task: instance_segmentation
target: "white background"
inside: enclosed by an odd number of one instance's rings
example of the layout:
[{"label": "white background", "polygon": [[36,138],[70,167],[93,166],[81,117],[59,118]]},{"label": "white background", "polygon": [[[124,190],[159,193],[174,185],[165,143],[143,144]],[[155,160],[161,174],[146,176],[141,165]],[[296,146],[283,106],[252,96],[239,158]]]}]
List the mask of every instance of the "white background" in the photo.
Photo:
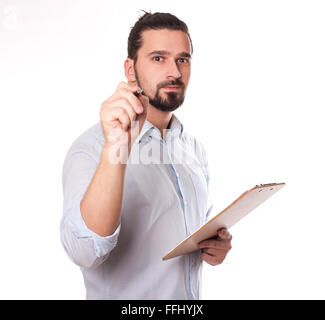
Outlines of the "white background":
[{"label": "white background", "polygon": [[69,259],[60,243],[59,228],[62,210],[61,172],[64,158],[73,140],[98,121],[101,102],[111,95],[120,81],[124,80],[123,62],[126,57],[127,35],[141,13],[140,9],[173,13],[188,24],[194,49],[191,79],[184,105],[176,113],[188,131],[203,142],[209,157],[211,176],[211,189],[216,214],[246,190],[259,183],[286,182],[286,186],[230,230],[233,235],[233,248],[222,265],[214,267],[204,264],[203,299],[325,299],[324,216],[324,172],[325,44],[325,6],[323,1],[146,1],[28,1],[0,0],[0,112],[1,162],[0,241],[1,253],[0,276],[0,299],[85,299],[85,291],[81,272]]}]

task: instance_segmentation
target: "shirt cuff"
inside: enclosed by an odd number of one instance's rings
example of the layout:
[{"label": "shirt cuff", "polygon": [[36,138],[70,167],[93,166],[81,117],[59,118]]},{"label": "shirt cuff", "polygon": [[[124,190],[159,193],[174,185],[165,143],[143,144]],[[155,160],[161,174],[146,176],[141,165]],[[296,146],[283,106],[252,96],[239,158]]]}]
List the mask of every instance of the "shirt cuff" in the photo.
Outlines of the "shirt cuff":
[{"label": "shirt cuff", "polygon": [[116,246],[121,226],[120,222],[113,234],[106,236],[101,236],[88,228],[81,214],[80,207],[80,203],[74,207],[67,216],[67,220],[66,223],[69,223],[72,232],[77,239],[89,238],[93,240],[96,257],[102,257],[107,254]]}]

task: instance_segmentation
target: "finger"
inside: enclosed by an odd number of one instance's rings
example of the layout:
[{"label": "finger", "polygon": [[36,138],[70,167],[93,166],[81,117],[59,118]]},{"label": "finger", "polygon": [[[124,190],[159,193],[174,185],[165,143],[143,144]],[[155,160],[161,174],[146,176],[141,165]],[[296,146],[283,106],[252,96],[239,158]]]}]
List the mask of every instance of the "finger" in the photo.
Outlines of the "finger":
[{"label": "finger", "polygon": [[123,130],[126,131],[127,131],[129,126],[131,122],[130,118],[126,110],[121,107],[116,107],[111,109],[111,113],[114,118],[120,122]]},{"label": "finger", "polygon": [[222,263],[226,257],[228,252],[224,250],[216,250],[209,248],[208,249],[204,249],[202,253],[209,255],[214,258],[215,261],[219,263],[218,264]]},{"label": "finger", "polygon": [[133,108],[130,104],[128,100],[124,98],[121,98],[121,99],[110,102],[110,108],[123,108],[127,113],[129,115],[130,121],[135,120],[136,116],[136,114]]},{"label": "finger", "polygon": [[222,249],[208,248],[204,248],[203,250],[202,248],[202,253],[206,253],[213,256],[224,256],[227,252],[226,250]]},{"label": "finger", "polygon": [[221,263],[223,260],[216,258],[218,257],[212,256],[206,253],[202,253],[201,258],[204,261],[213,266],[214,266]]},{"label": "finger", "polygon": [[140,89],[140,87],[136,85],[125,83],[127,82],[120,82],[117,87],[114,93],[108,98],[103,101],[102,104],[105,104],[112,101],[120,99],[120,89],[125,89],[131,92],[134,92]]},{"label": "finger", "polygon": [[115,90],[118,91],[120,89],[128,89],[126,90],[132,91],[132,92],[140,89],[140,87],[135,84],[129,84],[123,81],[121,81],[118,85],[117,89]]},{"label": "finger", "polygon": [[124,89],[120,89],[120,94],[121,92],[122,97],[126,98],[130,104],[133,108],[136,113],[142,113],[143,111],[143,107],[141,102],[140,99],[136,97],[136,96],[132,93],[136,91],[131,91],[127,89],[122,88]]},{"label": "finger", "polygon": [[232,236],[227,229],[223,228],[222,228],[218,230],[217,233],[220,238],[224,240],[231,240],[232,238]]},{"label": "finger", "polygon": [[213,248],[217,245],[214,243],[218,240],[212,239],[208,240],[201,241],[198,245],[199,245],[199,248],[205,248],[209,247]]},{"label": "finger", "polygon": [[135,92],[140,89],[137,85],[132,85],[124,82],[120,82],[117,88],[111,97],[110,97],[103,102],[104,103],[105,103],[117,100],[124,96],[123,91],[130,92],[130,93]]},{"label": "finger", "polygon": [[219,240],[212,239],[208,240],[205,240],[200,243],[199,242],[199,247],[203,249],[206,248],[220,249],[225,250],[229,250],[231,249],[231,245],[229,240]]}]

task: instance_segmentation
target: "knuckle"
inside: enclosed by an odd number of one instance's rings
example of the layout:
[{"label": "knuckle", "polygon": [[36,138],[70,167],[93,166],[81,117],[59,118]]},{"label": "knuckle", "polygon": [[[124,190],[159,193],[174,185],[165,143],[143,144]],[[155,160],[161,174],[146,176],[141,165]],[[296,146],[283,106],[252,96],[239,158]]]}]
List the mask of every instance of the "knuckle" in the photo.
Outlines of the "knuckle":
[{"label": "knuckle", "polygon": [[205,246],[206,242],[205,241],[201,241],[199,244],[199,245],[204,246]]},{"label": "knuckle", "polygon": [[101,108],[105,108],[109,103],[110,101],[111,100],[108,99],[104,100],[101,104]]},{"label": "knuckle", "polygon": [[122,110],[122,115],[123,119],[128,120],[129,118],[128,114],[127,113],[123,108]]},{"label": "knuckle", "polygon": [[206,253],[203,253],[204,260],[208,262],[210,260],[210,256]]},{"label": "knuckle", "polygon": [[124,87],[123,87],[119,89],[119,93],[125,97],[125,95],[129,94],[128,93],[128,90]]},{"label": "knuckle", "polygon": [[225,242],[223,246],[224,249],[228,250],[230,247],[230,243],[226,242]]},{"label": "knuckle", "polygon": [[220,264],[220,260],[216,259],[213,261],[213,265],[216,266],[214,265],[219,265]]},{"label": "knuckle", "polygon": [[121,117],[125,117],[126,116],[126,112],[124,108],[122,107],[117,107],[117,111],[119,116]]},{"label": "knuckle", "polygon": [[119,83],[117,88],[120,89],[125,87],[126,83],[123,81],[119,82]]}]

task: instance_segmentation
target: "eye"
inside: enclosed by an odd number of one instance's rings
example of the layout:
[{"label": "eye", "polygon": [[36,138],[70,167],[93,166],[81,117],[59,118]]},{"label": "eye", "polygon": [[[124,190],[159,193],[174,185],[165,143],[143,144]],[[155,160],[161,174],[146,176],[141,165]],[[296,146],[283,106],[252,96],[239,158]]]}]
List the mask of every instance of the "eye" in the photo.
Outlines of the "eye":
[{"label": "eye", "polygon": [[158,62],[161,61],[163,61],[158,59],[164,59],[160,56],[157,56],[153,58],[153,60]]},{"label": "eye", "polygon": [[178,60],[182,63],[189,63],[189,59],[183,58],[179,58]]}]

